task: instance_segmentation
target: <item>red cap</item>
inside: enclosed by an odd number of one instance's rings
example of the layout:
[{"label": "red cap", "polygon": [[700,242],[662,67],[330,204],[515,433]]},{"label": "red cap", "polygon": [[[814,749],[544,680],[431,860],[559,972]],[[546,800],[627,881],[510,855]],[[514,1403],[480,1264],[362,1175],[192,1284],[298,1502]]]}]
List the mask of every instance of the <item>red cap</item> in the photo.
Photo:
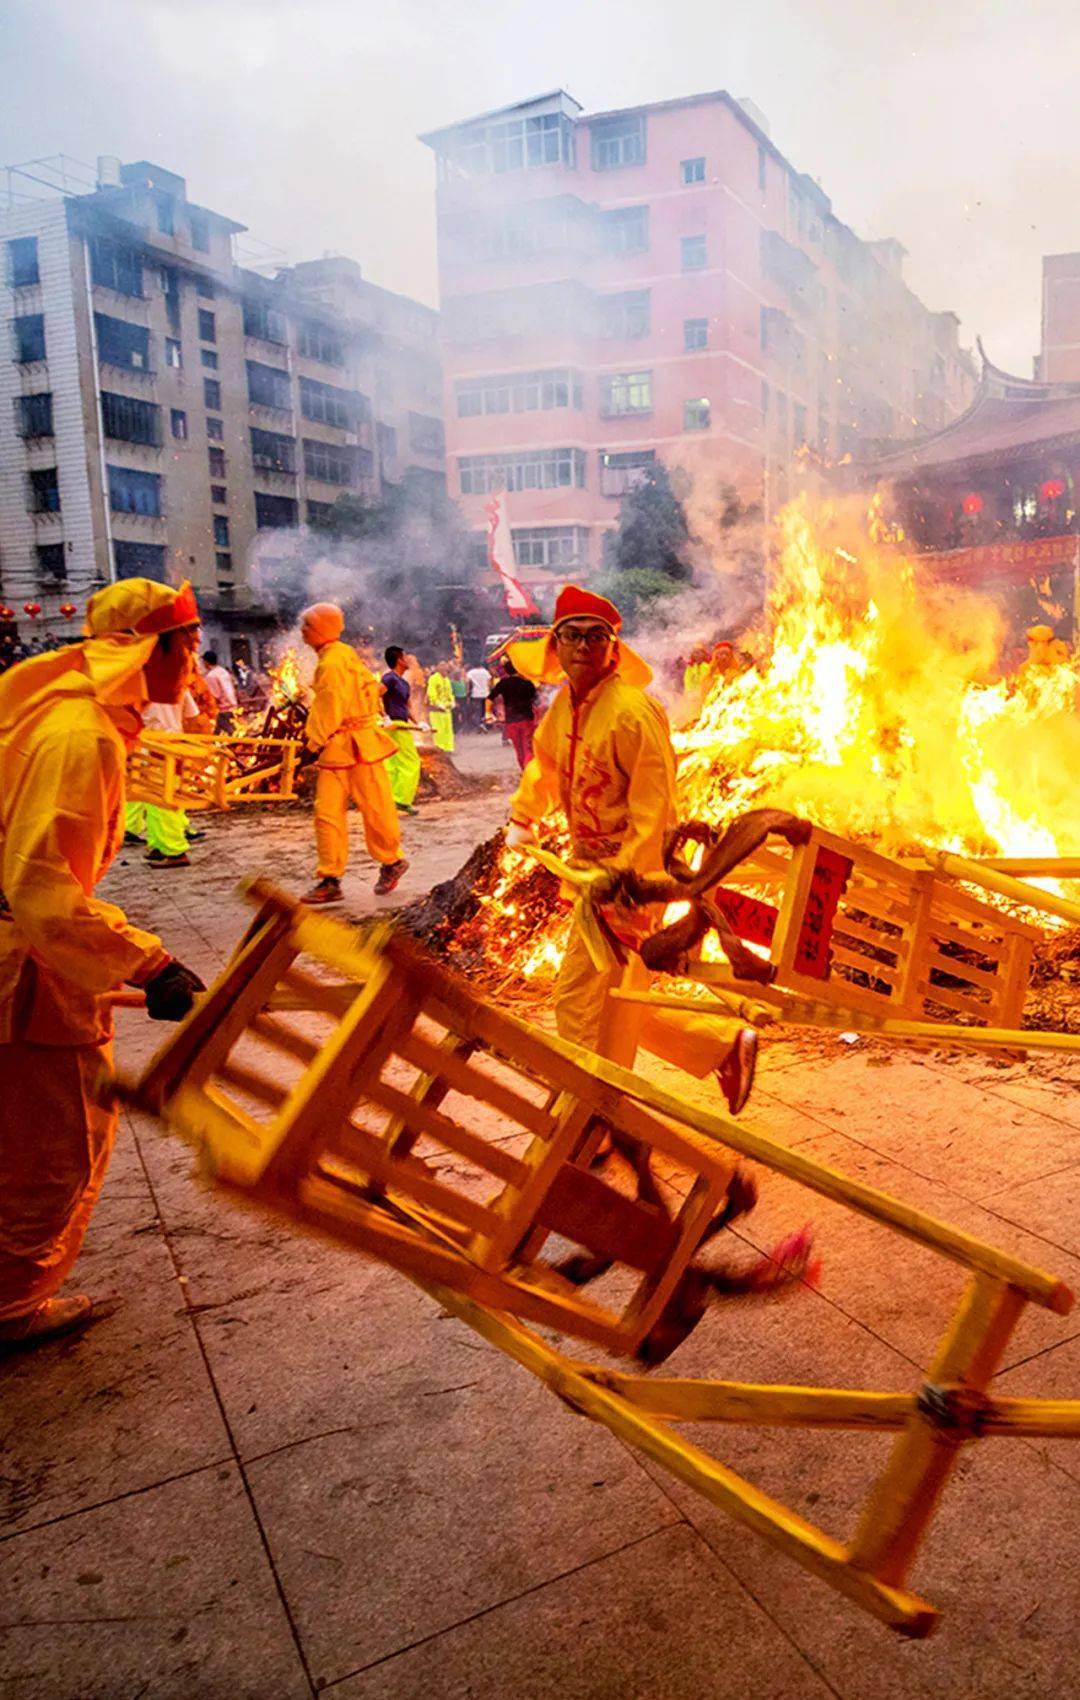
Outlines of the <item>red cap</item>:
[{"label": "red cap", "polygon": [[573,584],[567,584],[559,593],[554,609],[553,630],[561,623],[571,618],[592,618],[604,623],[616,634],[620,630],[622,622],[620,613],[614,604],[605,598]]}]

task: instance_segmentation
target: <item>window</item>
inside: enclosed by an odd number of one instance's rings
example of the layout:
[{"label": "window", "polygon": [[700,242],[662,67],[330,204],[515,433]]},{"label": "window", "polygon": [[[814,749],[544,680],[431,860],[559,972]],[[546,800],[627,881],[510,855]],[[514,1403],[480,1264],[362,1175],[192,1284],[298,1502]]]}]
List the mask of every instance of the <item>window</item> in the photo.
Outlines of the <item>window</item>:
[{"label": "window", "polygon": [[220,447],[208,446],[208,464],[210,476],[219,478],[226,475],[226,459],[224,450]]},{"label": "window", "polygon": [[575,164],[573,122],[559,113],[547,113],[529,117],[470,127],[461,137],[456,146],[439,164],[443,174],[462,172],[468,174],[501,173],[559,163]]},{"label": "window", "polygon": [[160,269],[160,279],[162,292],[164,299],[169,327],[177,337],[180,333],[181,315],[181,298],[179,273],[176,267],[164,265]]},{"label": "window", "polygon": [[410,447],[417,452],[441,456],[445,451],[445,442],[443,425],[440,419],[414,412],[409,412],[409,435]]},{"label": "window", "polygon": [[807,409],[805,405],[800,403],[794,403],[792,410],[792,428],[793,446],[797,448],[807,443]]},{"label": "window", "polygon": [[218,440],[223,440],[223,420],[219,417],[207,416],[206,421],[206,433],[208,438]]},{"label": "window", "polygon": [[624,340],[642,337],[649,334],[651,323],[651,296],[648,290],[617,293],[600,298],[600,337]]},{"label": "window", "polygon": [[171,236],[175,234],[174,223],[175,202],[171,195],[160,194],[155,197],[155,213],[157,228],[160,233]]},{"label": "window", "polygon": [[298,346],[300,355],[332,365],[342,366],[345,360],[344,345],[340,337],[327,328],[317,323],[305,323],[300,326]]},{"label": "window", "polygon": [[303,439],[305,473],[308,478],[343,486],[355,485],[357,478],[357,452],[354,448],[313,439]]},{"label": "window", "polygon": [[199,251],[208,252],[210,248],[210,232],[209,221],[203,216],[192,213],[190,219],[191,246]]},{"label": "window", "polygon": [[272,529],[296,527],[299,523],[297,501],[292,498],[255,492],[256,524],[259,529]]},{"label": "window", "polygon": [[306,515],[308,524],[318,526],[325,525],[333,511],[334,504],[326,502],[308,501],[306,505]]},{"label": "window", "polygon": [[91,276],[93,284],[133,298],[141,298],[143,294],[143,271],[141,257],[135,249],[100,237],[90,239]]},{"label": "window", "polygon": [[582,564],[587,560],[588,529],[582,527],[537,527],[511,530],[516,564],[520,567],[555,567]]},{"label": "window", "polygon": [[36,394],[15,397],[16,421],[16,433],[23,438],[51,437],[53,433],[52,408],[52,392],[43,392]]},{"label": "window", "polygon": [[607,375],[600,380],[600,409],[602,417],[612,417],[651,412],[652,405],[651,371]]},{"label": "window", "polygon": [[226,504],[228,499],[226,487],[218,484],[212,484],[210,493],[212,503],[222,505]]},{"label": "window", "polygon": [[585,485],[585,456],[582,450],[574,448],[532,449],[505,456],[496,454],[458,457],[461,494],[481,494],[504,489],[514,491]]},{"label": "window", "polygon": [[198,312],[198,330],[200,340],[206,342],[216,342],[216,324],[214,311],[200,308]]},{"label": "window", "polygon": [[12,239],[7,242],[8,281],[11,288],[20,288],[36,284],[40,281],[37,240],[36,236]]},{"label": "window", "polygon": [[171,431],[174,439],[186,440],[188,436],[188,430],[187,415],[185,411],[177,409],[171,409]]},{"label": "window", "polygon": [[758,180],[759,188],[763,193],[766,188],[767,152],[763,145],[759,144],[758,149]]},{"label": "window", "polygon": [[203,379],[204,406],[209,409],[220,410],[221,406],[221,386],[219,380],[208,378]]},{"label": "window", "polygon": [[702,398],[684,401],[684,431],[709,429],[711,422],[711,411],[709,399]]},{"label": "window", "polygon": [[213,532],[215,545],[220,548],[228,548],[230,540],[229,533],[229,520],[227,516],[215,514],[213,518]]},{"label": "window", "polygon": [[61,584],[66,578],[66,560],[65,545],[61,542],[38,545],[36,551],[38,570],[40,578],[53,585]]},{"label": "window", "polygon": [[46,356],[44,314],[15,317],[12,321],[13,357],[17,363],[31,363],[44,360]]},{"label": "window", "polygon": [[38,513],[55,513],[60,511],[61,507],[57,467],[30,470],[29,477],[31,500],[31,511]]},{"label": "window", "polygon": [[219,575],[230,575],[232,572],[232,558],[231,553],[218,551],[215,556],[215,560],[216,570]]},{"label": "window", "polygon": [[763,380],[761,386],[761,415],[764,422],[768,419],[770,410],[770,388],[768,382]]},{"label": "window", "polygon": [[600,492],[606,496],[620,496],[640,484],[648,468],[654,465],[656,460],[655,450],[613,452],[600,450]]},{"label": "window", "polygon": [[198,296],[204,299],[215,299],[215,289],[213,281],[205,277],[200,276],[196,278],[196,289]]},{"label": "window", "polygon": [[481,415],[541,411],[572,407],[580,409],[583,404],[582,382],[579,373],[566,369],[555,369],[492,377],[478,377],[459,381],[455,388],[458,417],[476,417]]},{"label": "window", "polygon": [[706,349],[708,345],[708,319],[703,318],[684,319],[684,351],[689,352]]},{"label": "window", "polygon": [[99,362],[126,370],[150,371],[149,332],[146,327],[100,313],[94,313],[94,320]]},{"label": "window", "polygon": [[296,468],[295,439],[289,436],[252,427],[250,431],[252,462],[256,470],[295,474]]},{"label": "window", "polygon": [[182,348],[179,340],[171,338],[165,338],[165,360],[166,366],[178,369],[182,368]]},{"label": "window", "polygon": [[201,364],[206,368],[213,370],[217,370],[219,365],[219,358],[216,350],[204,347],[200,351]]},{"label": "window", "polygon": [[114,512],[160,517],[162,512],[161,501],[162,478],[157,474],[135,469],[110,465],[107,469],[108,475],[110,507]]},{"label": "window", "polygon": [[705,182],[705,161],[704,156],[690,159],[684,160],[680,164],[681,182],[687,186]]},{"label": "window", "polygon": [[695,235],[681,238],[681,270],[686,272],[704,269],[707,263],[707,248],[705,235]]},{"label": "window", "polygon": [[378,423],[376,427],[376,436],[381,469],[384,475],[396,460],[397,452],[397,433],[395,428],[384,423]]},{"label": "window", "polygon": [[243,300],[243,326],[244,334],[261,340],[283,345],[287,342],[286,320],[282,313],[269,307],[265,302],[250,300]]},{"label": "window", "polygon": [[619,115],[621,116],[593,122],[591,126],[592,164],[594,170],[606,170],[644,163],[646,155],[646,127],[644,114]]},{"label": "window", "polygon": [[289,376],[286,371],[253,361],[247,361],[247,369],[249,402],[253,405],[268,407],[281,411],[290,411],[290,389]]},{"label": "window", "polygon": [[146,577],[161,583],[166,582],[165,546],[141,542],[115,540],[113,548],[116,578]]},{"label": "window", "polygon": [[366,398],[358,398],[355,393],[302,376],[299,381],[301,413],[307,419],[346,429],[350,428],[355,418],[370,419],[370,408]]},{"label": "window", "polygon": [[610,253],[629,253],[645,251],[649,246],[649,209],[646,205],[611,210],[601,214],[601,230],[604,248]]}]

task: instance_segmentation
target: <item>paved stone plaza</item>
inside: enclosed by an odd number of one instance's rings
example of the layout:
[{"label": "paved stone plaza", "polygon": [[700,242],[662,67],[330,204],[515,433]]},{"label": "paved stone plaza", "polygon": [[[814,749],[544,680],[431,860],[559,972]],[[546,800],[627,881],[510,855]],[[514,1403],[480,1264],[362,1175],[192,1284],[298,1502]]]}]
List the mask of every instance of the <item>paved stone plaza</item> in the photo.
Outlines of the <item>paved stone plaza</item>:
[{"label": "paved stone plaza", "polygon": [[[1080,1688],[1075,1636],[1080,1593],[1080,1444],[1064,1441],[991,1440],[965,1453],[913,1579],[943,1614],[931,1641],[902,1642],[557,1400],[402,1278],[339,1247],[301,1236],[206,1191],[193,1176],[191,1152],[149,1120],[128,1116],[76,1278],[102,1301],[102,1318],[84,1335],[0,1368],[0,1695],[6,1700],[288,1700],[327,1689],[338,1700],[826,1700],[1065,1700]],[[1080,1068],[1052,1056],[1020,1066],[828,1041],[767,1045],[749,1124],[1051,1270],[1080,1289]],[[914,1387],[961,1284],[954,1267],[772,1175],[742,1237],[761,1248],[809,1218],[824,1262],[819,1290],[714,1308],[668,1366],[671,1373],[902,1389]],[[310,818],[293,812],[214,819],[190,870],[155,873],[127,852],[104,889],[209,979],[248,920],[237,882],[260,868],[297,891],[311,879]],[[836,1534],[845,1536],[890,1436],[729,1428],[706,1437],[723,1459]],[[475,799],[429,805],[405,829],[412,868],[399,895],[407,901],[451,873],[504,814],[510,756],[495,739],[466,739],[461,764],[498,769],[499,789]],[[1029,1310],[997,1384],[1010,1393],[1080,1397],[1080,1319]],[[122,1012],[118,1053],[134,1067],[161,1036],[138,1012]],[[358,852],[344,883],[354,914],[372,911],[372,868]]]}]

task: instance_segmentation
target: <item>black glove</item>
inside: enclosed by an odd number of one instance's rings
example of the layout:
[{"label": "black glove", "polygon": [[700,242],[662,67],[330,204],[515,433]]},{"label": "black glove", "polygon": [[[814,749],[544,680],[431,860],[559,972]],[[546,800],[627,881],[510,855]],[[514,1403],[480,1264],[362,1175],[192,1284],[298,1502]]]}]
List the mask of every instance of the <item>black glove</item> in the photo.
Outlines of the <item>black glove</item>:
[{"label": "black glove", "polygon": [[184,1018],[192,1008],[196,994],[207,989],[198,975],[175,959],[171,960],[144,984],[148,1016],[153,1020],[178,1021]]}]

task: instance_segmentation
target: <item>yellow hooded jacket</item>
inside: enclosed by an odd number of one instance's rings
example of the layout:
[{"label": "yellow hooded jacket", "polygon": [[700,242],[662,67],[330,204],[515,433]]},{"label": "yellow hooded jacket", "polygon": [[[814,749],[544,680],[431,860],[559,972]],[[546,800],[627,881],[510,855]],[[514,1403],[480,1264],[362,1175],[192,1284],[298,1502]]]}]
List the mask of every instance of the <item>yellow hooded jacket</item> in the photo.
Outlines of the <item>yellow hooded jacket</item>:
[{"label": "yellow hooded jacket", "polygon": [[169,959],[158,938],[131,925],[119,909],[92,896],[123,838],[124,773],[128,748],[138,735],[144,698],[142,672],[157,639],[109,627],[110,609],[126,620],[138,586],[147,585],[151,604],[173,600],[174,590],[133,579],[101,592],[96,635],[83,643],[35,657],[8,670],[0,684],[0,1041],[69,1046],[100,1044],[112,1036],[111,1009],[103,994],[149,975]]},{"label": "yellow hooded jacket", "polygon": [[380,684],[350,645],[336,640],[320,648],[314,683],[314,698],[308,718],[306,736],[309,747],[320,752],[318,767],[339,769],[384,761],[396,753],[397,746],[377,723],[382,701]]},{"label": "yellow hooded jacket", "polygon": [[676,821],[675,761],[666,714],[657,701],[615,673],[608,674],[581,703],[575,703],[568,685],[559,692],[534,733],[533,754],[511,803],[511,819],[518,824],[537,824],[561,805],[570,830],[573,860],[600,863],[615,869],[632,868],[643,874],[661,873],[663,838]]}]

